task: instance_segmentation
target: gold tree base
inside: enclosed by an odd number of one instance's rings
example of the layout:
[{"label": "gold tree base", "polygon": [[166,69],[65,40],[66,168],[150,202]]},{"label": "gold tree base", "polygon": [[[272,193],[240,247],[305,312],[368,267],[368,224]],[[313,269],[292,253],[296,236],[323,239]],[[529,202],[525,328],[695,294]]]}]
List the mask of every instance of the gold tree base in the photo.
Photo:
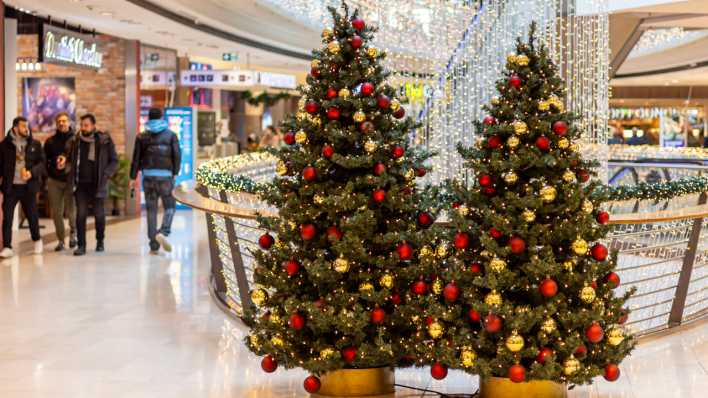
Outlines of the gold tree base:
[{"label": "gold tree base", "polygon": [[480,386],[480,398],[567,398],[567,385],[545,380],[537,380],[520,383],[516,383],[507,378],[495,377],[481,379]]},{"label": "gold tree base", "polygon": [[392,394],[396,391],[394,386],[395,378],[394,369],[390,367],[381,367],[379,368],[355,369],[343,369],[325,373],[320,379],[321,383],[320,389],[316,394],[312,394],[313,397],[362,397],[379,396],[388,394]]}]

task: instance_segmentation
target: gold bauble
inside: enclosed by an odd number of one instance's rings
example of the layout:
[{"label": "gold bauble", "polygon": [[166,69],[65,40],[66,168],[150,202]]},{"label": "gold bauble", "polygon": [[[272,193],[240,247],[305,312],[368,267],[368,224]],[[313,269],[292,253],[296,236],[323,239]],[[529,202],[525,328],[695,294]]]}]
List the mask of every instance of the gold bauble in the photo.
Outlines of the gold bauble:
[{"label": "gold bauble", "polygon": [[500,103],[500,98],[496,96],[494,96],[493,98],[492,96],[491,103],[494,105],[499,105]]},{"label": "gold bauble", "polygon": [[457,208],[457,212],[463,217],[468,215],[469,213],[469,208],[465,205],[461,205]]},{"label": "gold bauble", "polygon": [[331,52],[333,54],[338,54],[340,51],[340,43],[337,41],[333,41],[329,43],[327,47],[330,53]]},{"label": "gold bauble", "polygon": [[281,160],[279,160],[276,164],[276,168],[275,170],[277,175],[282,176],[288,173],[288,169],[285,163]]},{"label": "gold bauble", "polygon": [[550,186],[545,186],[541,188],[540,193],[542,199],[545,203],[549,203],[554,201],[556,197],[557,193],[556,189],[554,187]]},{"label": "gold bauble", "polygon": [[536,213],[532,210],[528,209],[525,209],[522,213],[522,217],[525,222],[529,223],[535,221],[536,217]]},{"label": "gold bauble", "polygon": [[270,322],[271,322],[276,325],[281,324],[282,320],[281,316],[277,313],[272,313],[269,318]]},{"label": "gold bauble", "polygon": [[619,328],[616,327],[611,329],[610,330],[607,334],[607,340],[610,345],[616,346],[620,344],[621,344],[624,339],[624,335],[623,331]]},{"label": "gold bauble", "polygon": [[527,66],[529,63],[529,59],[526,55],[522,54],[517,56],[516,57],[516,64],[520,66]]},{"label": "gold bauble", "polygon": [[586,199],[585,199],[582,204],[582,206],[581,206],[583,211],[588,214],[592,213],[594,209],[592,202]]},{"label": "gold bauble", "polygon": [[579,361],[573,356],[571,354],[571,357],[565,361],[563,365],[564,373],[566,376],[570,376],[574,374],[579,370],[581,365]]},{"label": "gold bauble", "polygon": [[461,362],[464,367],[470,367],[474,366],[477,357],[476,353],[470,348],[466,347],[462,349],[460,356]]},{"label": "gold bauble", "polygon": [[581,289],[581,291],[579,297],[586,303],[590,303],[594,301],[596,297],[596,293],[594,289],[590,286],[586,286]]},{"label": "gold bauble", "polygon": [[515,64],[517,59],[517,55],[514,53],[509,53],[507,56],[507,62],[512,63],[510,64]]},{"label": "gold bauble", "polygon": [[518,352],[523,349],[524,345],[524,340],[521,336],[520,337],[515,329],[510,336],[506,340],[505,345],[509,351],[514,352]]},{"label": "gold bauble", "polygon": [[382,287],[390,289],[393,287],[394,283],[394,279],[392,275],[388,274],[385,274],[380,277],[379,282],[379,283]]},{"label": "gold bauble", "polygon": [[346,88],[343,88],[339,90],[338,95],[340,98],[344,99],[348,98],[351,94],[350,90]]},{"label": "gold bauble", "polygon": [[511,185],[512,184],[516,183],[518,180],[518,176],[516,173],[512,172],[507,172],[509,173],[504,174],[503,178],[506,183]]},{"label": "gold bauble", "polygon": [[334,262],[334,269],[335,271],[340,273],[344,273],[348,271],[350,267],[350,264],[348,260],[342,257],[338,257]]},{"label": "gold bauble", "polygon": [[430,246],[426,245],[422,247],[419,252],[419,257],[426,257],[431,256],[433,255],[433,251]]},{"label": "gold bauble", "polygon": [[428,332],[430,336],[434,339],[436,339],[442,336],[444,329],[442,325],[440,323],[436,322],[432,322],[428,327]]},{"label": "gold bauble", "polygon": [[565,149],[569,147],[570,143],[568,139],[565,138],[561,138],[557,143],[558,148],[563,149]]},{"label": "gold bauble", "polygon": [[436,254],[439,258],[443,258],[447,256],[448,252],[448,248],[446,244],[442,243],[444,244],[440,244],[436,249]]},{"label": "gold bauble", "polygon": [[363,111],[359,110],[355,112],[353,116],[353,120],[356,122],[362,122],[366,120],[366,115]]},{"label": "gold bauble", "polygon": [[569,150],[575,152],[577,152],[579,149],[579,145],[574,143],[569,145]]},{"label": "gold bauble", "polygon": [[372,291],[374,288],[373,284],[369,282],[365,282],[359,285],[359,292],[363,293],[364,292]]},{"label": "gold bauble", "polygon": [[410,169],[405,173],[404,177],[409,181],[414,179],[415,177],[415,171],[412,169]]},{"label": "gold bauble", "polygon": [[546,111],[550,108],[550,104],[546,101],[543,101],[543,100],[538,103],[538,109],[541,111]]},{"label": "gold bauble", "polygon": [[572,243],[571,247],[574,253],[579,256],[584,255],[586,254],[588,250],[588,245],[587,243],[584,239],[578,238]]},{"label": "gold bauble", "polygon": [[325,200],[324,197],[318,194],[315,194],[313,198],[314,203],[317,204],[322,204],[324,201]]},{"label": "gold bauble", "polygon": [[378,49],[374,47],[371,47],[367,48],[367,55],[372,58],[374,58],[378,56]]},{"label": "gold bauble", "polygon": [[322,122],[321,118],[319,116],[315,116],[317,117],[312,118],[312,123],[317,127],[321,126]]},{"label": "gold bauble", "polygon": [[266,301],[268,298],[267,292],[265,290],[261,289],[256,289],[252,291],[251,295],[251,299],[254,304],[258,306],[262,306]]},{"label": "gold bauble", "polygon": [[375,142],[371,140],[367,140],[364,145],[364,148],[367,153],[371,153],[375,151],[378,148],[378,144]]},{"label": "gold bauble", "polygon": [[[311,68],[317,68],[319,67],[321,63],[320,60],[316,59],[313,59],[311,62]],[[305,97],[301,98],[304,99],[304,98]],[[303,105],[304,107],[304,104]]]},{"label": "gold bauble", "polygon": [[252,347],[258,348],[261,346],[259,337],[257,336],[259,335],[250,335],[249,338],[250,343]]},{"label": "gold bauble", "polygon": [[306,120],[311,117],[310,116],[307,112],[297,112],[296,115],[296,117],[298,121],[302,121]]},{"label": "gold bauble", "polygon": [[296,143],[301,144],[307,142],[307,134],[305,131],[301,130],[299,130],[295,135],[295,139]]},{"label": "gold bauble", "polygon": [[498,273],[501,272],[506,269],[507,265],[506,261],[503,260],[495,257],[491,260],[489,265],[491,270]]},{"label": "gold bauble", "polygon": [[553,318],[549,317],[548,316],[541,324],[541,330],[546,333],[549,334],[555,331],[557,326],[556,327],[556,322]]},{"label": "gold bauble", "polygon": [[401,103],[396,99],[392,99],[390,103],[390,109],[395,112],[396,111],[400,109],[401,105]]},{"label": "gold bauble", "polygon": [[284,343],[283,339],[279,336],[276,335],[271,338],[271,344],[276,347],[281,347],[285,344]]},{"label": "gold bauble", "polygon": [[526,123],[522,121],[517,121],[513,122],[513,127],[516,134],[520,135],[524,134],[528,132],[528,127]]},{"label": "gold bauble", "polygon": [[443,289],[442,281],[440,279],[436,279],[432,284],[432,290],[434,294],[441,294]]},{"label": "gold bauble", "polygon": [[576,181],[576,179],[575,172],[574,174],[571,170],[567,170],[563,173],[562,178],[563,180],[568,183],[572,183]]},{"label": "gold bauble", "polygon": [[319,355],[320,357],[320,359],[327,359],[331,358],[335,356],[335,352],[334,349],[330,348],[326,348],[322,350],[321,350]]},{"label": "gold bauble", "polygon": [[497,306],[502,304],[502,296],[494,290],[485,296],[485,304],[493,306]]},{"label": "gold bauble", "polygon": [[321,34],[321,36],[324,38],[328,38],[332,36],[333,34],[333,33],[332,29],[328,28],[324,28]]},{"label": "gold bauble", "polygon": [[507,140],[507,145],[512,149],[517,147],[520,143],[520,141],[518,137],[514,136],[510,136]]},{"label": "gold bauble", "polygon": [[572,272],[576,264],[576,261],[571,259],[572,260],[567,260],[563,262],[563,269],[568,272]]}]

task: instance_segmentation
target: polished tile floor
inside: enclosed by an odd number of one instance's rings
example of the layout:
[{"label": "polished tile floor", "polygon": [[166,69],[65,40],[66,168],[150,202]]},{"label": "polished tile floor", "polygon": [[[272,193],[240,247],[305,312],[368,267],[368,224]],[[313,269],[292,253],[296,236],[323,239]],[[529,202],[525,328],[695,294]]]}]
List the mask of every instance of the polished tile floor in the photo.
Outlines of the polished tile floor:
[{"label": "polished tile floor", "polygon": [[[307,397],[300,386],[305,372],[280,370],[271,376],[261,373],[258,360],[240,344],[245,332],[241,324],[226,318],[211,301],[208,291],[208,254],[203,215],[181,210],[175,221],[173,238],[176,250],[170,255],[150,256],[147,251],[144,222],[133,220],[108,227],[107,253],[77,259],[67,254],[46,253],[42,256],[27,256],[3,262],[0,266],[0,397],[100,398]],[[708,327],[707,323],[686,329],[680,333],[645,341],[622,367],[623,376],[616,384],[600,380],[591,386],[573,390],[570,397],[631,397],[635,398],[708,397]],[[453,371],[446,380],[432,382],[426,369],[397,372],[397,383],[453,393],[474,392],[478,379]],[[421,392],[399,389],[396,397],[421,397]]]}]

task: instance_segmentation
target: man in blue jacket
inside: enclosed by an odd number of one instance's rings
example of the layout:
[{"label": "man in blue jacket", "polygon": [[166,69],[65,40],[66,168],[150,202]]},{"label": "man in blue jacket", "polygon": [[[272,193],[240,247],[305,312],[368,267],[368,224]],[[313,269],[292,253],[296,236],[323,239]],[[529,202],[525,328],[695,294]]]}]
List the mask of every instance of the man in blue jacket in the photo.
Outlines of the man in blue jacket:
[{"label": "man in blue jacket", "polygon": [[[160,247],[169,252],[172,248],[167,238],[170,234],[172,221],[176,208],[176,201],[172,194],[175,178],[179,173],[181,165],[181,155],[178,137],[174,132],[170,131],[160,109],[154,108],[149,111],[145,132],[140,134],[136,139],[130,173],[131,180],[135,180],[140,170],[142,173],[147,215],[149,245],[152,253],[156,253]],[[158,199],[162,199],[164,211],[161,228],[157,230]],[[137,184],[133,181],[130,185],[134,188]]]}]

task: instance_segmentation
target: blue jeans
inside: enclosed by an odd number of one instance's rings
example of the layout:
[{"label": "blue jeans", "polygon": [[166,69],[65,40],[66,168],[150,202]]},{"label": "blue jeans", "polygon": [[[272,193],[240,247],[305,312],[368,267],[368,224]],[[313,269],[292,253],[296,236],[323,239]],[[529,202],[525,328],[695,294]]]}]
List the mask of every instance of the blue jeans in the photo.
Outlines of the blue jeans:
[{"label": "blue jeans", "polygon": [[[154,239],[158,232],[165,236],[169,236],[173,219],[176,209],[176,201],[172,194],[174,186],[174,179],[170,177],[143,177],[143,188],[145,196],[148,226],[148,236],[151,250],[158,250],[161,245]],[[161,228],[157,231],[157,224],[158,202],[161,198],[164,210]]]}]

